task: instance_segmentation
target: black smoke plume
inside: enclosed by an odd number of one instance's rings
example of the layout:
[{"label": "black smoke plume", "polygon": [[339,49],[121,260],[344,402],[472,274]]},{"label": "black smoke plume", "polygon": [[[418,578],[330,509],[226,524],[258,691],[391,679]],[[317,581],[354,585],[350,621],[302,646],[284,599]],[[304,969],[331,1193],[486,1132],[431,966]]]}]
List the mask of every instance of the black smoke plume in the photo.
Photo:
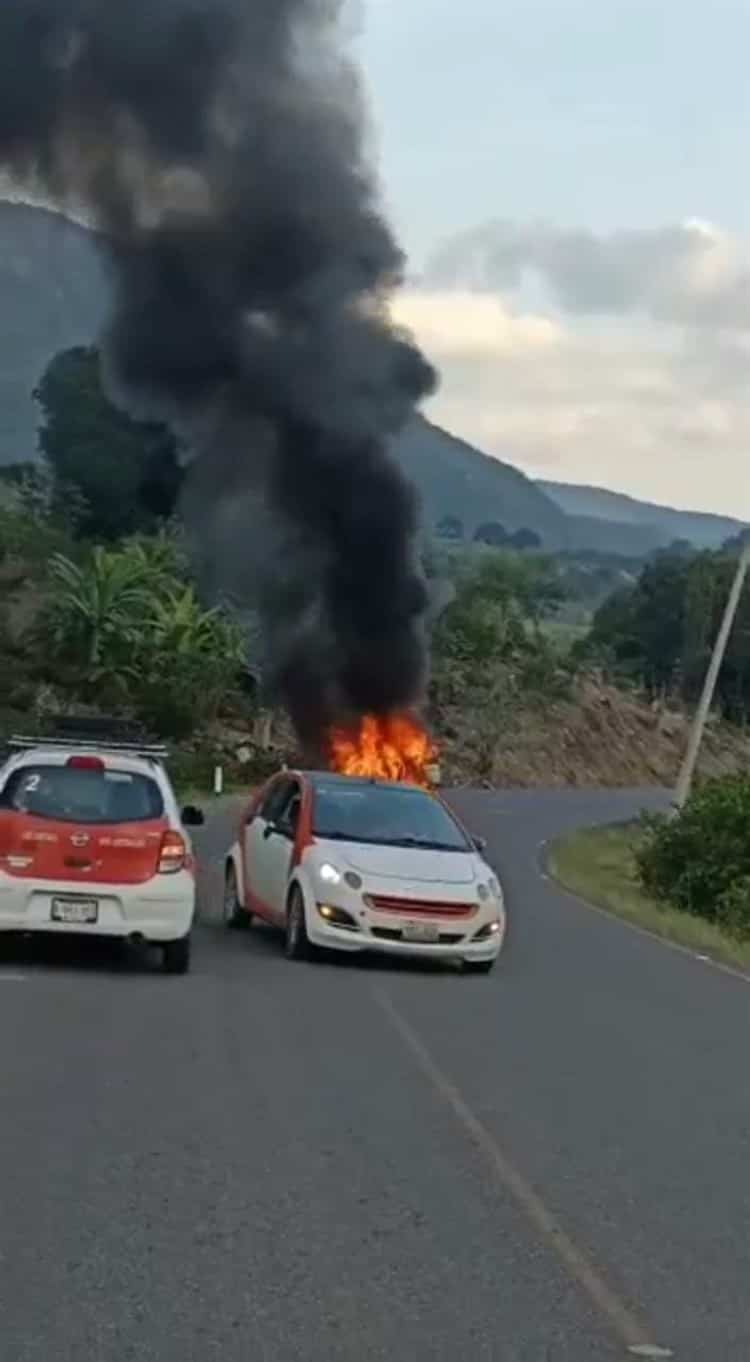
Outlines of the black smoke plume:
[{"label": "black smoke plume", "polygon": [[357,75],[341,53],[339,0],[2,0],[0,7],[0,160],[8,171],[98,227],[111,257],[116,302],[104,347],[110,384],[131,409],[169,418],[194,451],[184,507],[208,585],[260,609],[270,672],[303,737],[316,739],[335,715],[394,709],[417,700],[425,679],[425,589],[416,558],[417,509],[413,492],[386,453],[387,441],[435,384],[434,372],[407,336],[393,329],[387,314],[387,296],[401,278],[403,258],[382,215],[364,153],[363,114]]}]

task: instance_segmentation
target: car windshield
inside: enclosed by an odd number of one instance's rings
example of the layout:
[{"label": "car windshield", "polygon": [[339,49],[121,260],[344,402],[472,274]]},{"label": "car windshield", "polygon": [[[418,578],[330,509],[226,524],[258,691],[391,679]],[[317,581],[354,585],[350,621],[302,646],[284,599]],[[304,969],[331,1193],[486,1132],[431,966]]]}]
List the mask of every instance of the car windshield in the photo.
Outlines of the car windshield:
[{"label": "car windshield", "polygon": [[319,837],[337,840],[448,851],[468,852],[473,849],[466,836],[439,801],[423,791],[396,786],[335,782],[317,786],[312,830]]},{"label": "car windshield", "polygon": [[114,824],[146,821],[160,818],[164,812],[163,798],[157,783],[144,774],[112,769],[100,770],[51,765],[28,765],[11,774],[0,796],[0,811],[10,811],[53,820],[99,824]]}]

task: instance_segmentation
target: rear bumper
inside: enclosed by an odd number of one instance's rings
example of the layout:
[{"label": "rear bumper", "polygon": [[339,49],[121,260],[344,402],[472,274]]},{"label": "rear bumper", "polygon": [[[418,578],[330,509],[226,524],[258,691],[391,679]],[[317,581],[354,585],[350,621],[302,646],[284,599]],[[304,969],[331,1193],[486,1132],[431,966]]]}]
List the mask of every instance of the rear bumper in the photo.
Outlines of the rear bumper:
[{"label": "rear bumper", "polygon": [[[130,886],[98,884],[54,883],[16,879],[0,873],[0,932],[12,932],[121,938],[139,937],[147,941],[162,942],[180,939],[191,931],[195,910],[195,881],[187,871],[171,876],[159,876],[139,885]],[[61,923],[52,920],[52,900],[57,897],[97,899],[98,917],[96,923]]]}]

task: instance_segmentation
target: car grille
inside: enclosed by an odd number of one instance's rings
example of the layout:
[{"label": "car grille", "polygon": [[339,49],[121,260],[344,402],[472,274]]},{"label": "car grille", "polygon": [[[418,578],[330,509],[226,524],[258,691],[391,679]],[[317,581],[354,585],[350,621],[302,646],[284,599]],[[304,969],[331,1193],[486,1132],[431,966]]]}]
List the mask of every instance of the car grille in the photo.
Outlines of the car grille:
[{"label": "car grille", "polygon": [[[463,933],[440,932],[437,942],[426,943],[412,942],[408,943],[418,949],[420,944],[429,945],[439,944],[444,945],[459,944],[464,938]],[[403,932],[399,929],[372,927],[372,935],[379,939],[397,942],[403,940]]]},{"label": "car grille", "polygon": [[382,913],[392,913],[408,917],[423,916],[453,918],[467,918],[477,913],[477,904],[418,900],[388,897],[379,895],[368,895],[368,901],[371,908]]}]

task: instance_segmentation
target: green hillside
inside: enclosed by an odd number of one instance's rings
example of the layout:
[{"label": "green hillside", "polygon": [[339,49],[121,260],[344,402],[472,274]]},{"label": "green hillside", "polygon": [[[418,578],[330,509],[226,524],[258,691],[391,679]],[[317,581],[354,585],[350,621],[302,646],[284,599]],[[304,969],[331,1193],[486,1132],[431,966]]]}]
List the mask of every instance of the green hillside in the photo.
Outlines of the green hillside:
[{"label": "green hillside", "polygon": [[530,479],[513,466],[482,453],[422,418],[417,418],[397,440],[394,449],[399,461],[421,493],[426,524],[433,529],[449,516],[460,520],[464,537],[470,539],[481,525],[496,521],[511,533],[527,527],[536,532],[549,549],[563,549],[568,543],[567,517]]}]

